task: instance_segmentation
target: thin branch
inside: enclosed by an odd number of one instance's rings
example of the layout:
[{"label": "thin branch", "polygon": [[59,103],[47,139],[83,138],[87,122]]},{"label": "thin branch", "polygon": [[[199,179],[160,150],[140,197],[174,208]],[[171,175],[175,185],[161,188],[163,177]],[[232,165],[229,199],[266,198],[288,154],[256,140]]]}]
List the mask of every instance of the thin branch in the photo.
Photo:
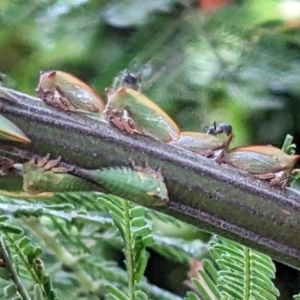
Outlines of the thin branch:
[{"label": "thin branch", "polygon": [[[250,176],[234,168],[224,165],[220,165],[206,158],[188,151],[181,150],[151,138],[142,136],[126,136],[105,122],[90,119],[78,114],[68,114],[45,105],[39,99],[15,92],[13,93],[21,99],[16,105],[0,97],[0,113],[7,117],[24,131],[34,142],[30,145],[25,145],[0,142],[0,152],[11,152],[15,149],[16,155],[28,152],[43,155],[50,152],[53,157],[61,156],[64,162],[78,167],[94,169],[104,167],[128,165],[130,156],[138,163],[143,163],[147,158],[151,167],[155,168],[160,166],[168,188],[170,201],[165,208],[155,208],[165,213],[192,224],[205,231],[212,232],[231,239],[269,255],[276,260],[295,267],[300,267],[300,197],[298,193],[290,189],[282,191],[278,188],[270,188],[268,184],[254,179]],[[17,148],[11,148],[7,145],[12,145]]]},{"label": "thin branch", "polygon": [[6,270],[10,273],[12,279],[19,293],[23,300],[31,300],[31,298],[27,292],[18,274],[16,269],[13,264],[12,259],[11,259],[6,246],[5,243],[3,235],[0,239],[0,249]]},{"label": "thin branch", "polygon": [[133,254],[134,256],[134,250],[132,249],[134,244],[133,235],[131,231],[130,216],[129,209],[130,211],[130,206],[129,201],[125,200],[123,201],[124,219],[124,233],[125,251],[126,263],[128,278],[128,282],[129,298],[130,300],[134,300],[135,286],[134,269],[135,268],[134,263]]}]

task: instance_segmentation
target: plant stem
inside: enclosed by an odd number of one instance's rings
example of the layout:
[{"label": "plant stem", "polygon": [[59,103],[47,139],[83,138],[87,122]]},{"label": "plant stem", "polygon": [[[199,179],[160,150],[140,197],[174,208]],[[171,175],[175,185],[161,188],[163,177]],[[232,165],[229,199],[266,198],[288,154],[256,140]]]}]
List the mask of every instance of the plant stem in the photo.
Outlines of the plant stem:
[{"label": "plant stem", "polygon": [[[26,266],[27,270],[34,281],[37,283],[39,282],[39,280],[35,273],[32,270],[32,269],[25,256],[23,253],[20,253],[18,257],[21,262]],[[6,234],[6,238],[12,247],[14,247],[16,252],[20,252],[22,251],[16,242],[16,240],[12,238],[9,234]]]},{"label": "plant stem", "polygon": [[27,292],[21,281],[20,276],[19,278],[18,274],[8,253],[8,251],[5,245],[4,237],[2,236],[1,235],[0,242],[0,251],[2,255],[2,259],[3,258],[6,270],[11,274],[11,277],[19,293],[23,300],[31,300],[31,298]]},{"label": "plant stem", "polygon": [[134,240],[132,238],[131,228],[130,221],[130,203],[126,200],[123,201],[124,215],[124,223],[125,245],[125,252],[126,262],[128,277],[129,299],[134,300],[135,283],[134,274],[134,262],[132,245],[134,244]]},{"label": "plant stem", "polygon": [[139,164],[143,164],[146,158],[152,168],[161,167],[169,193],[170,202],[164,207],[153,207],[153,208],[196,226],[202,230],[223,236],[268,255],[276,260],[297,268],[300,268],[300,239],[298,238],[300,229],[300,194],[290,189],[283,191],[279,188],[271,188],[267,183],[256,180],[244,172],[226,165],[221,165],[194,153],[173,147],[165,143],[143,136],[127,136],[121,133],[112,126],[99,120],[93,120],[78,114],[68,114],[46,105],[36,98],[10,90],[20,100],[16,105],[0,97],[0,113],[18,126],[34,142],[30,145],[14,144],[0,141],[0,152],[7,154],[15,159],[25,152],[42,156],[50,152],[54,158],[61,156],[63,161],[79,168],[88,168],[93,169],[129,165],[129,156]]}]

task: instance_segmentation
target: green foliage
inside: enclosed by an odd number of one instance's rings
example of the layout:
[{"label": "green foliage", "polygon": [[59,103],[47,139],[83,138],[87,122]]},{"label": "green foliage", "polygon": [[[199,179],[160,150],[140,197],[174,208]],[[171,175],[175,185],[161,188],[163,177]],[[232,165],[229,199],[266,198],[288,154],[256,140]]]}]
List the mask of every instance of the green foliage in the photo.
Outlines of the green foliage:
[{"label": "green foliage", "polygon": [[[293,143],[293,136],[288,134],[287,135],[284,141],[283,145],[281,149],[286,153],[291,155],[295,155],[296,153],[296,145],[297,144]],[[300,173],[300,169],[294,169],[292,172],[291,177],[289,180],[289,184],[294,187],[295,187],[295,184],[299,185]]]},{"label": "green foliage", "polygon": [[[181,299],[166,291],[148,283],[143,275],[148,259],[147,249],[152,249],[169,258],[186,262],[192,254],[202,256],[206,249],[202,247],[202,251],[196,248],[200,243],[186,241],[181,237],[168,238],[157,231],[150,230],[157,215],[150,210],[130,203],[117,197],[104,195],[100,193],[83,193],[75,193],[57,194],[49,199],[14,199],[1,196],[0,211],[6,216],[0,225],[1,231],[5,230],[28,237],[23,239],[17,238],[22,248],[16,248],[16,259],[25,262],[23,248],[28,249],[24,252],[39,253],[45,264],[45,269],[49,269],[48,276],[40,275],[45,285],[55,286],[58,299],[64,299],[71,288],[72,299],[93,299],[101,295],[109,298],[114,296],[119,299],[120,294],[131,299],[146,299],[145,294],[150,299]],[[27,265],[23,268],[20,263],[19,276],[29,282],[23,286],[33,294],[45,294],[44,290],[35,286]],[[114,256],[122,249],[124,250],[127,271],[131,276],[126,275],[126,271],[115,263]],[[166,219],[171,225],[172,221],[180,227],[185,225],[169,217],[160,217]],[[31,247],[30,239],[42,247],[36,249]],[[11,223],[18,224],[27,229],[22,231]],[[48,284],[46,279],[52,279],[52,285]],[[130,277],[131,287],[127,286]],[[113,288],[117,283],[118,289]],[[72,254],[68,251],[72,250]]]},{"label": "green foliage", "polygon": [[[100,198],[103,204],[108,210],[112,216],[124,243],[126,262],[126,266],[128,274],[128,282],[129,296],[122,292],[114,287],[110,287],[110,292],[109,296],[116,299],[132,300],[136,298],[136,293],[141,291],[136,290],[136,284],[140,282],[143,276],[147,263],[147,259],[148,259],[145,247],[153,244],[153,239],[151,235],[151,230],[147,223],[147,220],[144,218],[145,208],[136,206],[131,208],[130,202],[113,196],[109,196],[105,198]],[[147,300],[146,294],[145,296]]]},{"label": "green foliage", "polygon": [[288,134],[287,135],[284,141],[281,149],[286,153],[291,155],[295,155],[296,151],[296,144],[293,143],[293,136],[292,136]]},{"label": "green foliage", "polygon": [[[27,300],[34,299],[38,299],[37,291],[45,296],[44,299],[57,300],[56,294],[52,286],[52,281],[45,271],[43,261],[39,258],[43,250],[38,246],[34,246],[31,240],[24,232],[21,228],[9,224],[9,218],[2,217],[1,222],[1,229],[2,235],[0,239],[1,270],[0,275],[1,280],[11,282],[4,287],[2,297],[6,299],[23,299]],[[35,283],[34,293],[30,287],[30,282]],[[26,287],[31,292],[27,292]],[[3,285],[4,281],[0,283]]]},{"label": "green foliage", "polygon": [[295,300],[299,300],[300,298],[300,294],[296,294],[298,295],[294,295],[293,299]]},{"label": "green foliage", "polygon": [[[212,242],[209,254],[209,259],[203,260],[204,270],[199,270],[199,277],[202,282],[197,279],[193,279],[197,293],[204,299],[255,299],[268,300],[277,299],[279,292],[274,285],[272,281],[275,277],[275,267],[271,259],[267,256],[244,246],[220,237],[216,237]],[[199,299],[196,295],[190,293],[187,298],[188,300]]]},{"label": "green foliage", "polygon": [[[188,292],[185,299],[191,300],[202,299],[278,299],[279,293],[274,285],[275,267],[270,258],[256,251],[220,237],[216,237],[208,244],[204,243],[205,237],[196,229],[177,220],[111,195],[84,192],[57,194],[51,198],[51,203],[47,203],[45,199],[13,199],[1,196],[0,210],[2,214],[0,225],[1,234],[12,264],[17,265],[16,272],[23,288],[31,299],[64,299],[67,295],[75,299],[96,299],[101,296],[105,299],[183,299],[147,282],[144,275],[149,257],[149,250],[155,251],[173,261],[190,262],[191,257],[203,265],[203,269],[188,276],[193,292]],[[18,285],[10,279],[9,271],[5,268],[0,268],[0,284],[3,288],[3,295],[11,295],[6,299],[14,299]],[[116,264],[114,256],[122,249],[124,253],[125,269]],[[191,236],[186,236],[185,232],[195,231]],[[204,240],[202,241],[194,237],[198,235]],[[171,226],[176,234],[172,233]]]},{"label": "green foliage", "polygon": [[[0,23],[0,72],[6,73],[14,79],[3,83],[34,96],[40,70],[59,69],[73,73],[92,85],[102,94],[118,72],[125,68],[147,74],[143,87],[145,93],[171,115],[183,130],[198,130],[202,124],[209,124],[213,121],[230,123],[234,127],[235,145],[245,144],[250,142],[280,145],[286,132],[292,132],[295,137],[300,137],[298,122],[300,117],[299,62],[300,28],[289,26],[294,17],[282,7],[292,1],[267,0],[233,1],[238,3],[212,13],[198,14],[198,1],[161,0],[157,1],[134,0],[130,1],[42,1],[0,1],[1,18]],[[142,275],[147,261],[147,253],[154,252],[173,262],[187,263],[192,256],[201,261],[207,252],[209,236],[192,227],[150,210],[142,209],[140,217],[131,214],[135,207],[128,204],[125,209],[123,200],[116,200],[117,204],[111,205],[111,200],[98,193],[56,194],[52,199],[16,199],[0,197],[0,232],[23,285],[32,299],[40,299],[51,296],[51,284],[55,287],[56,297],[60,299],[98,299],[108,294],[128,297],[128,275],[124,267],[119,263],[120,249],[130,253],[132,259],[126,256],[127,271],[131,270],[135,296],[142,299],[141,291],[147,294],[149,299],[182,299],[148,282]],[[241,281],[246,288],[233,290],[239,294],[263,291],[275,298],[276,293],[270,281],[274,272],[272,268],[253,267],[262,259],[260,255],[244,247],[218,239],[214,247],[225,256],[210,256],[201,275],[217,295],[222,294],[223,299],[227,298],[236,277]],[[11,280],[8,271],[0,267],[0,299],[4,298],[4,293],[11,298],[16,298],[16,284]],[[33,260],[28,260],[27,255],[36,253],[34,249],[42,249],[41,257],[45,265],[39,275]],[[237,270],[223,260],[226,255],[242,259],[241,267]],[[291,140],[283,149],[292,154],[294,150]],[[187,299],[194,300],[200,297],[190,292]],[[200,284],[196,283],[198,293],[206,291]],[[254,271],[264,283],[255,281]],[[245,262],[253,266],[245,272]],[[265,257],[264,261],[269,267],[273,264]],[[24,247],[19,245],[19,241],[23,241]],[[245,279],[252,284],[245,285]],[[172,281],[172,286],[180,285]]]}]

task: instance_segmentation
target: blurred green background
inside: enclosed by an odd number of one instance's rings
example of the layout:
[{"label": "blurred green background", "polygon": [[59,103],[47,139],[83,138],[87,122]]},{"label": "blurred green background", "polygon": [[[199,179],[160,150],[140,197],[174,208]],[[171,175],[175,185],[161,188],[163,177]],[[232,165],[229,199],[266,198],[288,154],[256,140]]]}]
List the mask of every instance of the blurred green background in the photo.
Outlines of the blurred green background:
[{"label": "blurred green background", "polygon": [[[104,89],[112,84],[114,77],[125,68],[134,73],[141,73],[143,77],[143,91],[173,117],[182,129],[198,131],[213,121],[229,123],[234,127],[234,146],[253,143],[281,146],[287,133],[294,135],[296,143],[300,145],[300,128],[297,123],[300,116],[300,3],[296,1],[270,0],[228,1],[227,5],[215,10],[208,10],[204,3],[212,3],[216,1],[176,0],[62,0],[58,1],[50,0],[0,0],[0,71],[8,75],[7,85],[34,96],[40,71],[57,69],[72,73],[94,87],[100,94],[104,94]],[[186,274],[186,266],[179,276],[175,274],[179,269],[173,263],[163,262],[153,254],[147,274],[152,281],[178,293],[184,293],[174,284],[162,282],[162,270],[174,270],[169,276],[182,280]],[[159,263],[165,267],[153,271]]]},{"label": "blurred green background", "polygon": [[262,0],[242,1],[234,1],[215,11],[200,10],[201,1],[185,0],[115,0],[88,1],[83,0],[45,1],[1,0],[0,5],[0,70],[14,79],[14,88],[33,95],[38,82],[39,70],[59,69],[72,73],[93,86],[102,94],[107,86],[111,85],[114,77],[125,67],[132,72],[141,72],[144,78],[144,92],[170,114],[177,122],[183,130],[199,130],[213,121],[230,123],[234,126],[235,137],[233,145],[253,143],[263,143],[281,145],[287,133],[293,134],[300,145],[300,129],[297,123],[300,112],[300,88],[298,82],[300,77],[299,54],[300,39],[299,30],[300,16],[297,1]]}]

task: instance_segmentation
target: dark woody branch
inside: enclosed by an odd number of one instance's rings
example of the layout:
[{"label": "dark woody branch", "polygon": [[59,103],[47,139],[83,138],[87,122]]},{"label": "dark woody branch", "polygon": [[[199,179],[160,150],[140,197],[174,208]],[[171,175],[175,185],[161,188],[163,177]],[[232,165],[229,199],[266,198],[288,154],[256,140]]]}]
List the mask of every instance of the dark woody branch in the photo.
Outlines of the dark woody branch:
[{"label": "dark woody branch", "polygon": [[0,142],[0,152],[29,159],[32,154],[44,155],[50,152],[53,158],[61,156],[64,163],[90,169],[95,169],[103,167],[129,165],[129,157],[141,165],[147,160],[152,168],[161,167],[169,193],[170,201],[166,207],[156,209],[194,225],[203,230],[219,234],[269,255],[274,259],[294,267],[300,268],[300,195],[289,189],[282,191],[278,188],[270,188],[268,184],[254,179],[248,175],[228,166],[218,164],[208,159],[190,152],[178,149],[159,141],[143,136],[126,136],[105,122],[94,120],[78,114],[68,114],[45,105],[38,99],[14,92],[16,96],[21,100],[16,104],[0,97],[0,113],[9,119],[22,129],[33,142],[29,145]]}]

